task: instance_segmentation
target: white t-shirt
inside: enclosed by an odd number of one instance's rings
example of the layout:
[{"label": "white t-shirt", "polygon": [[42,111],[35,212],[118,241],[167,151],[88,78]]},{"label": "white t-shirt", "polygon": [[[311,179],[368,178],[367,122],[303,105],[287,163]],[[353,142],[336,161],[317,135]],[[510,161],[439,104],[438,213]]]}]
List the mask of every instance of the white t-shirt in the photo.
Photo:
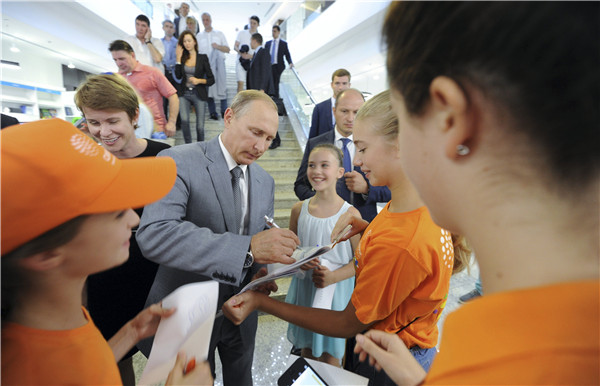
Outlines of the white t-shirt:
[{"label": "white t-shirt", "polygon": [[183,33],[183,31],[185,31],[187,27],[187,17],[192,16],[188,14],[188,16],[180,16],[179,21],[179,30],[178,28],[179,34]]},{"label": "white t-shirt", "polygon": [[[248,53],[252,54],[254,51],[251,46],[250,44],[251,38],[251,33],[247,30],[240,30],[238,34],[236,40],[240,43],[238,49],[238,50],[241,49],[242,45],[246,44],[247,45],[249,49]],[[238,52],[238,57],[240,56]]]},{"label": "white t-shirt", "polygon": [[[196,37],[198,42],[198,52],[202,54],[206,54],[209,58],[213,50],[212,43],[222,46],[228,46],[226,38],[223,32],[219,31],[213,29],[213,30],[209,32],[203,31],[198,33]],[[218,49],[220,59],[224,57],[224,53]]]},{"label": "white t-shirt", "polygon": [[[155,67],[160,70],[160,72],[164,74],[164,68],[162,62],[154,62],[150,50],[146,44],[141,42],[137,37],[132,35],[127,38],[126,40],[132,47],[135,53],[136,59],[141,63],[148,66]],[[164,56],[165,52],[164,46],[161,40],[153,37],[151,40],[153,46]]]}]

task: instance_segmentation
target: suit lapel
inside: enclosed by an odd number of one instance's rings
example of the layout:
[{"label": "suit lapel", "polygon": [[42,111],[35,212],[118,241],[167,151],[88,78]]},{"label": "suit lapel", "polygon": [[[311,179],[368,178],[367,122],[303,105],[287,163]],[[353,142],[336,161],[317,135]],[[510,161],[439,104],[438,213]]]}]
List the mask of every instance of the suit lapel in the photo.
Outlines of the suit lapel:
[{"label": "suit lapel", "polygon": [[236,225],[235,213],[233,205],[233,193],[230,174],[223,154],[219,144],[218,136],[206,143],[206,156],[211,162],[207,168],[215,190],[223,215],[227,229],[232,232],[235,232],[237,228]]},{"label": "suit lapel", "polygon": [[333,122],[333,112],[332,108],[333,108],[331,99],[328,99],[327,105],[328,109],[327,120],[327,124],[331,129],[335,130],[335,125]]}]

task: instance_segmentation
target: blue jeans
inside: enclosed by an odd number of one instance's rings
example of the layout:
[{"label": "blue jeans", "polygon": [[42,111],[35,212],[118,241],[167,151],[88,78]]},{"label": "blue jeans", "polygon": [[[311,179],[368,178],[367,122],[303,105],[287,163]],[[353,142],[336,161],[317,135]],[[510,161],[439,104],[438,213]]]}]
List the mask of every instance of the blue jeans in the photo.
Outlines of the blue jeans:
[{"label": "blue jeans", "polygon": [[436,347],[425,349],[423,349],[417,346],[415,346],[409,349],[413,356],[426,372],[428,372],[433,360],[437,353]]},{"label": "blue jeans", "polygon": [[192,141],[190,129],[190,113],[191,103],[193,103],[196,111],[196,123],[197,141],[204,141],[204,127],[206,103],[199,98],[194,90],[186,89],[183,96],[182,95],[179,99],[180,104],[179,111],[181,119],[181,127],[183,134],[185,143],[191,143]]}]

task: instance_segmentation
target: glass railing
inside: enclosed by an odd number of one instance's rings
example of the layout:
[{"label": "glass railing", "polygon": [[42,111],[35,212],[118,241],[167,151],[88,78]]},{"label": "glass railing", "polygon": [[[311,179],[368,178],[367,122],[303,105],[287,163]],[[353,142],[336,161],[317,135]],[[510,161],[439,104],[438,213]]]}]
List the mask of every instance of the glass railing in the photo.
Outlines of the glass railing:
[{"label": "glass railing", "polygon": [[280,86],[280,95],[283,100],[289,118],[301,148],[303,149],[306,143],[310,128],[312,113],[314,108],[317,103],[306,86],[302,81],[300,76],[294,67],[284,71],[281,77]]},{"label": "glass railing", "polygon": [[310,24],[316,20],[329,7],[336,1],[316,1],[306,0],[281,24],[282,37],[288,41],[291,41],[299,34]]}]

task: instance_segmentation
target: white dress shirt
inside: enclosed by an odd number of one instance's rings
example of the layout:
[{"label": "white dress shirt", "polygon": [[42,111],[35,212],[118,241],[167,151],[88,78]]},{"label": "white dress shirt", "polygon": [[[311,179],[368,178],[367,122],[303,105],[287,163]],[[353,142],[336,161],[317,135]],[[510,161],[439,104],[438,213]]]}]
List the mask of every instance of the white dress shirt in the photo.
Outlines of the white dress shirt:
[{"label": "white dress shirt", "polygon": [[337,128],[334,129],[335,135],[334,143],[336,147],[338,147],[343,153],[343,143],[342,138],[348,138],[350,141],[347,146],[351,159],[351,164],[353,168],[353,161],[355,153],[355,146],[353,142],[353,135],[347,136],[349,137],[344,137],[338,132]]},{"label": "white dress shirt", "polygon": [[[141,42],[135,35],[130,35],[126,40],[132,47],[135,53],[136,59],[142,64],[157,68],[160,72],[164,74],[164,67],[162,62],[155,62],[150,51],[150,50],[146,44]],[[163,57],[165,55],[165,51],[164,46],[162,42],[159,38],[152,37],[151,40],[152,44]]]}]

